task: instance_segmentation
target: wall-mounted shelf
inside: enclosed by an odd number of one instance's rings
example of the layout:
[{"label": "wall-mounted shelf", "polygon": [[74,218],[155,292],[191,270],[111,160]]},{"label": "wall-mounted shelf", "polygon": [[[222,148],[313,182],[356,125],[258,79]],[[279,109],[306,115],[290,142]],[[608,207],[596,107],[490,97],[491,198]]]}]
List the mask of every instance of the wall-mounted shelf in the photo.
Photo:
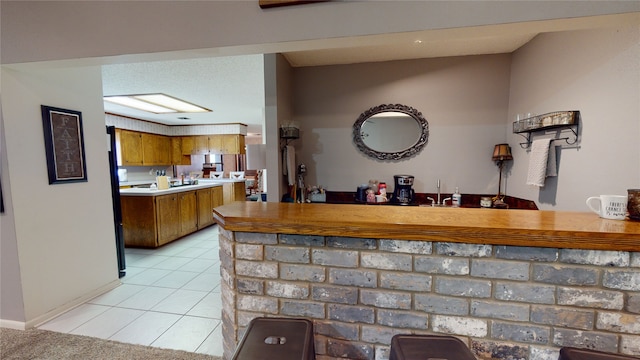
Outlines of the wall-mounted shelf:
[{"label": "wall-mounted shelf", "polygon": [[[527,140],[519,144],[523,149],[527,149],[531,146],[532,138],[532,134],[539,132],[556,131],[556,137],[552,140],[563,140],[572,147],[578,147],[579,133],[578,129],[579,125],[579,111],[558,111],[535,116],[529,118],[518,120],[513,123],[513,132],[522,136]],[[568,133],[567,137],[559,137],[564,133]]]}]

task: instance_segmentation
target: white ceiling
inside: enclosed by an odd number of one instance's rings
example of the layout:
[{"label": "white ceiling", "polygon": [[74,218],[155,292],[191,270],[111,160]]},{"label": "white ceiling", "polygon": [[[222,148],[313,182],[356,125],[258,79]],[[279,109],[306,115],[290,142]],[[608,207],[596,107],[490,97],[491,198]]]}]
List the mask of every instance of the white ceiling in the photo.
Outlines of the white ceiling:
[{"label": "white ceiling", "polygon": [[[252,132],[261,132],[264,115],[264,81],[263,58],[261,54],[240,56],[205,58],[108,65],[103,65],[103,95],[120,95],[154,93],[160,92],[213,110],[209,113],[175,114],[154,114],[121,106],[107,102],[104,103],[106,112],[155,122],[168,125],[190,125],[232,123],[243,123],[249,125],[248,130]],[[179,117],[188,117],[188,120],[180,120]]]},{"label": "white ceiling", "polygon": [[[247,124],[249,134],[261,133],[264,116],[264,68],[262,55],[235,56],[217,57],[107,65],[103,65],[103,95],[139,94],[161,92],[213,110],[209,113],[199,114],[151,114],[104,102],[106,112],[170,125],[189,125],[235,123]],[[348,38],[326,39],[283,45],[281,52],[293,67],[316,66],[411,59],[505,53],[512,53],[540,33],[595,28],[629,23],[638,24],[639,13],[488,26],[389,34]],[[184,115],[189,120],[179,120]]]}]

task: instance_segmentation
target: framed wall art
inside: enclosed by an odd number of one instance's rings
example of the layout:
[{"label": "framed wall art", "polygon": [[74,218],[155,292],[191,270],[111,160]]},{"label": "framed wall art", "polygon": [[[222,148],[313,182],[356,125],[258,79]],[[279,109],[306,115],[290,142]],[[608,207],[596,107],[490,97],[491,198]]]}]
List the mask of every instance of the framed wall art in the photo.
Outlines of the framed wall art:
[{"label": "framed wall art", "polygon": [[74,182],[86,182],[87,179],[83,135],[82,120],[81,112],[42,105],[41,105],[49,183],[50,184],[56,184]]}]

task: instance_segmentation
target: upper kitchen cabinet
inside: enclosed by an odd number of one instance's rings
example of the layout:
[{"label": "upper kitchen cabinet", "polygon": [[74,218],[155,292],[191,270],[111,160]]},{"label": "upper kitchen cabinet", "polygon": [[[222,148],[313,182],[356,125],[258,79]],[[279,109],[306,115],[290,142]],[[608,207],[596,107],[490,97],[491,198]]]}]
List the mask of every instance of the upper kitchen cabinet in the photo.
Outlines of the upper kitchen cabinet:
[{"label": "upper kitchen cabinet", "polygon": [[182,141],[181,149],[183,155],[226,154],[244,154],[245,152],[244,146],[245,142],[243,135],[235,134],[227,134],[223,135],[208,135],[186,136],[181,137]]},{"label": "upper kitchen cabinet", "polygon": [[170,137],[162,135],[143,133],[121,129],[116,129],[116,142],[119,166],[144,166],[171,165],[171,152],[172,146]]},{"label": "upper kitchen cabinet", "polygon": [[225,152],[224,153],[223,144],[223,137],[226,135],[211,135],[208,140],[209,150],[210,148],[210,153],[217,154],[229,154]]},{"label": "upper kitchen cabinet", "polygon": [[171,163],[174,165],[191,165],[191,158],[189,154],[183,154],[183,137],[176,136],[171,137]]},{"label": "upper kitchen cabinet", "polygon": [[171,140],[168,136],[154,134],[142,133],[143,159],[143,165],[155,166],[158,165],[171,165]]},{"label": "upper kitchen cabinet", "polygon": [[143,166],[143,159],[142,134],[138,132],[120,129],[116,129],[117,162],[119,166]]},{"label": "upper kitchen cabinet", "polygon": [[199,135],[194,137],[195,147],[194,152],[195,150],[195,154],[199,154],[201,155],[210,153],[209,140],[209,136],[205,135]]},{"label": "upper kitchen cabinet", "polygon": [[242,135],[230,134],[222,135],[222,143],[223,147],[221,153],[226,154],[245,154],[245,137]]}]

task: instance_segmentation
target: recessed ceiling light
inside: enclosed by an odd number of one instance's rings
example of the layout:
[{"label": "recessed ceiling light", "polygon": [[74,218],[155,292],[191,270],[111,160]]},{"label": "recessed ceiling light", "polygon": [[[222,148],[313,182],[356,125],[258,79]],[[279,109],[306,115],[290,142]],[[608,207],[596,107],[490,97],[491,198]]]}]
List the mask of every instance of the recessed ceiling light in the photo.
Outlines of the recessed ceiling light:
[{"label": "recessed ceiling light", "polygon": [[416,44],[421,44],[422,42],[422,40],[418,40],[420,39],[416,40],[413,42]]},{"label": "recessed ceiling light", "polygon": [[166,113],[185,113],[210,112],[210,110],[164,94],[158,93],[156,94],[141,94],[133,95],[111,96],[106,96],[102,99],[106,101],[133,108],[140,110],[159,114]]}]

